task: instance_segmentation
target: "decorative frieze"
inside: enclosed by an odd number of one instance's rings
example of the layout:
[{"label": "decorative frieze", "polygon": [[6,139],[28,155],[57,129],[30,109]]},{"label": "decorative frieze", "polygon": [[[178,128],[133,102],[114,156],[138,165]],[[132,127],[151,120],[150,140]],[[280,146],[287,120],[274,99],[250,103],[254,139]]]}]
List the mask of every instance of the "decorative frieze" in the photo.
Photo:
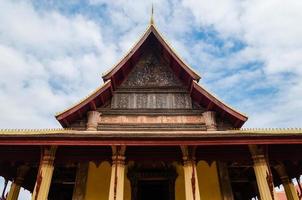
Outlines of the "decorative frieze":
[{"label": "decorative frieze", "polygon": [[139,93],[125,92],[123,93],[117,93],[113,96],[111,104],[111,108],[116,109],[192,109],[192,101],[190,95],[186,93],[151,93],[153,92]]},{"label": "decorative frieze", "polygon": [[153,87],[178,87],[182,86],[182,84],[170,67],[168,62],[163,62],[158,58],[154,52],[150,51],[145,53],[136,64],[126,80],[122,83],[121,88],[132,88]]},{"label": "decorative frieze", "polygon": [[103,115],[100,121],[100,124],[204,124],[204,120],[198,115],[175,115],[169,116],[161,115],[157,116],[149,115],[141,115],[137,116],[133,115]]}]

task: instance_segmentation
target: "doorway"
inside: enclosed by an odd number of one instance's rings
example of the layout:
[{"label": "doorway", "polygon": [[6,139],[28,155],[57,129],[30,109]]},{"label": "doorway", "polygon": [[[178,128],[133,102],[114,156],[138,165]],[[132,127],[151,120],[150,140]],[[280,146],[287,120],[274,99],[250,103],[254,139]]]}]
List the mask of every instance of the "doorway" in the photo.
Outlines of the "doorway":
[{"label": "doorway", "polygon": [[169,186],[169,181],[167,180],[143,180],[138,182],[138,200],[169,200],[171,199],[170,195]]},{"label": "doorway", "polygon": [[134,166],[130,167],[127,175],[130,181],[131,185],[131,200],[175,200],[175,180],[177,176],[176,170],[172,165],[164,163],[156,164],[158,163],[149,164],[135,163]]}]

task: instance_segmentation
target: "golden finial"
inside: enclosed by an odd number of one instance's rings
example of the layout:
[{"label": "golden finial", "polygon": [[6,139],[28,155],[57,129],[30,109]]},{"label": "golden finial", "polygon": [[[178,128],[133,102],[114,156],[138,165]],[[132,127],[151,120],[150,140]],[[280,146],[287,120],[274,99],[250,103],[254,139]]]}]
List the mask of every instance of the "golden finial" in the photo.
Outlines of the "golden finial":
[{"label": "golden finial", "polygon": [[154,17],[153,16],[154,12],[154,8],[152,3],[151,16],[150,21],[150,25],[153,25],[154,23]]}]

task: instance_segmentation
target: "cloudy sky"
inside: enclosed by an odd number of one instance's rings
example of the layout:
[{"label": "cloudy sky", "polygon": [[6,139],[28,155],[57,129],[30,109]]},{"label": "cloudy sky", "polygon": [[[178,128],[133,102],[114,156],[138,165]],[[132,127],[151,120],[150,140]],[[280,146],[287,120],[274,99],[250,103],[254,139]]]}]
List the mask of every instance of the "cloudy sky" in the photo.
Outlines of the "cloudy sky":
[{"label": "cloudy sky", "polygon": [[114,1],[98,0],[83,1],[79,0],[60,1],[48,0],[32,1],[0,0],[0,128],[37,128],[60,127],[54,117],[56,113],[83,98],[102,83],[101,74],[117,62],[136,41],[146,28],[149,22],[152,1],[155,11],[155,23],[160,31],[177,51],[202,77],[201,84],[225,102],[249,116],[246,127],[301,127],[302,100],[302,0],[210,0],[128,1],[118,0]]},{"label": "cloudy sky", "polygon": [[78,0],[61,1],[47,0],[34,1],[0,0],[0,128],[46,128],[59,126],[54,117],[55,113],[61,111],[86,96],[102,83],[101,76],[105,70],[113,66],[137,40],[147,27],[149,21],[152,1],[155,9],[155,22],[158,28],[176,50],[202,77],[201,84],[225,102],[249,116],[246,127],[301,127],[302,99],[302,1],[298,0],[223,0],[171,0],[167,1],[155,0],[147,2],[138,0],[129,2],[120,0],[113,1],[97,0],[84,1]]}]

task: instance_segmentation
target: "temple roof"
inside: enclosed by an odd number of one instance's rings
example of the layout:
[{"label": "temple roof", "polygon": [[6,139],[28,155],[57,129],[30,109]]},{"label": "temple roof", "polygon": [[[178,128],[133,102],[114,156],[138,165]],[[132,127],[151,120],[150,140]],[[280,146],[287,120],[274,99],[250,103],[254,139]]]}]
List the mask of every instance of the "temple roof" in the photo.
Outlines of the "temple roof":
[{"label": "temple roof", "polygon": [[104,81],[104,82],[110,79],[114,79],[121,71],[125,71],[127,69],[124,69],[131,66],[126,63],[132,61],[135,59],[135,55],[142,52],[140,52],[140,51],[147,40],[153,34],[156,38],[157,40],[168,54],[174,62],[176,62],[183,71],[184,69],[184,73],[192,79],[197,81],[198,82],[199,81],[201,77],[179,57],[173,49],[164,38],[157,29],[155,25],[152,23],[146,30],[145,32],[138,41],[122,59],[102,76]]},{"label": "temple roof", "polygon": [[192,98],[195,102],[208,110],[216,111],[219,116],[228,120],[233,127],[240,128],[247,119],[247,116],[237,111],[224,103],[202,87],[198,83],[200,76],[181,59],[161,35],[153,23],[151,22],[146,31],[140,39],[134,46],[116,65],[103,75],[104,84],[83,100],[62,112],[56,115],[56,118],[63,127],[68,127],[70,123],[78,119],[82,118],[83,114],[90,110],[95,110],[110,100],[115,90],[126,78],[132,69],[134,65],[139,59],[145,49],[154,44],[160,49],[164,58],[169,60],[170,66],[175,74],[186,86]]}]

